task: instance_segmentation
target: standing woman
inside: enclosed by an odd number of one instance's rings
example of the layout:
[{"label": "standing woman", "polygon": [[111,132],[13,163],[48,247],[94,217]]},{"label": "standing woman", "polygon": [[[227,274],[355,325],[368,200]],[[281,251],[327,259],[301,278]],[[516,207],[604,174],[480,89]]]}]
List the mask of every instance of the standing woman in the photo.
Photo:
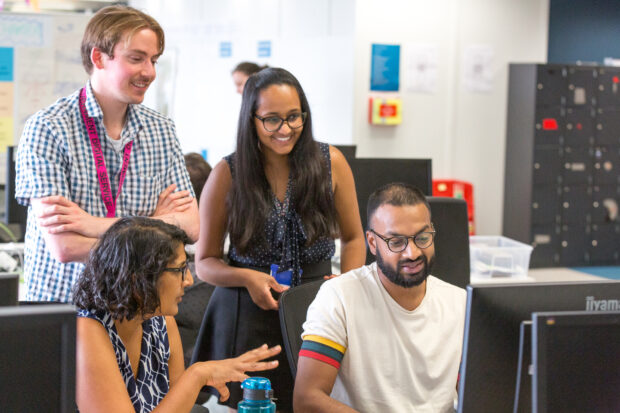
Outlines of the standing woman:
[{"label": "standing woman", "polygon": [[[335,148],[313,139],[310,108],[300,84],[292,74],[281,68],[267,68],[250,77],[245,86],[239,120],[236,152],[216,165],[203,191],[200,202],[200,233],[196,254],[196,267],[199,278],[217,286],[209,304],[203,325],[207,330],[200,348],[200,359],[219,359],[234,356],[265,342],[271,346],[282,343],[276,295],[287,289],[269,274],[271,266],[278,266],[278,271],[289,271],[292,286],[331,275],[331,258],[335,251],[334,238],[339,237],[341,241],[341,271],[345,272],[364,265],[366,252],[352,173],[343,155]],[[293,380],[284,351],[279,357],[279,368],[264,375],[271,379],[280,411],[291,411]],[[240,388],[233,386],[228,404],[233,408],[241,397]],[[227,264],[223,259],[223,241],[228,231],[231,243]]]}]

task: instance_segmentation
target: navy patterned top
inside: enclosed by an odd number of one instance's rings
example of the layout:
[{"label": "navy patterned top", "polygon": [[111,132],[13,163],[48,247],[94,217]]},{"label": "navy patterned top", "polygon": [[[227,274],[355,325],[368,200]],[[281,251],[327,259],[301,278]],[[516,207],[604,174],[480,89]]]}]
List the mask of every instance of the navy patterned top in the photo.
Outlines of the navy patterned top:
[{"label": "navy patterned top", "polygon": [[[268,246],[258,245],[251,245],[246,255],[239,254],[235,246],[231,245],[228,256],[231,261],[240,264],[255,267],[268,267],[272,264],[278,264],[282,270],[293,269],[293,285],[299,284],[299,271],[304,264],[309,264],[331,259],[335,251],[335,244],[333,239],[326,237],[322,237],[309,246],[305,246],[307,239],[301,218],[296,211],[291,199],[293,183],[289,176],[287,188],[284,201],[282,203],[272,191],[273,207],[265,222],[265,238]],[[327,165],[329,184],[333,198],[333,190],[331,186],[331,160],[329,152],[329,145],[325,143],[318,143],[321,152]],[[233,180],[235,175],[234,168],[234,153],[224,158],[230,167]]]},{"label": "navy patterned top", "polygon": [[117,362],[136,413],[143,413],[150,412],[157,407],[169,390],[169,377],[168,362],[170,355],[170,350],[166,324],[163,316],[152,317],[142,323],[143,332],[139,365],[137,379],[134,378],[127,351],[116,330],[113,319],[109,313],[84,310],[79,310],[77,316],[94,319],[100,322],[107,331],[115,351]]}]

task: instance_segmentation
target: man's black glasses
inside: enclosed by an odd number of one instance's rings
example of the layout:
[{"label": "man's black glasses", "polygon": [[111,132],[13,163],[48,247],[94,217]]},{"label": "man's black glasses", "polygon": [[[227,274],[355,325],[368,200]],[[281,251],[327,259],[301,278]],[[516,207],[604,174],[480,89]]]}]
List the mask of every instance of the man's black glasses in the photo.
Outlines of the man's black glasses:
[{"label": "man's black glasses", "polygon": [[419,248],[424,249],[430,247],[433,243],[434,237],[436,232],[434,229],[430,231],[421,232],[413,236],[402,236],[386,237],[378,233],[372,229],[370,229],[373,233],[386,242],[387,245],[390,250],[391,251],[396,253],[404,251],[407,247],[409,239],[413,239],[414,244]]}]

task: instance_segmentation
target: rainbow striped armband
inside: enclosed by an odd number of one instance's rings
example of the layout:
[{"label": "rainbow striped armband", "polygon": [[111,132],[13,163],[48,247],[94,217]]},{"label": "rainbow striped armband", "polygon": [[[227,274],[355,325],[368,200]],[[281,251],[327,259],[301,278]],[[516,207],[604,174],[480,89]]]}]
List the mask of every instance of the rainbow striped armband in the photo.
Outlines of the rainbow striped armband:
[{"label": "rainbow striped armband", "polygon": [[337,369],[339,369],[343,356],[346,351],[345,347],[328,339],[315,335],[307,335],[303,337],[303,341],[299,356],[308,357],[324,362],[333,366]]}]

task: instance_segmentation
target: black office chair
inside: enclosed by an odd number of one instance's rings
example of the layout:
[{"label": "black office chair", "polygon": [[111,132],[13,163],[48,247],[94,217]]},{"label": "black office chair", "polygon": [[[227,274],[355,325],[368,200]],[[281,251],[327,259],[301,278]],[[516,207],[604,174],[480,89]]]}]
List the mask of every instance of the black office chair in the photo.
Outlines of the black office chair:
[{"label": "black office chair", "polygon": [[460,198],[432,197],[427,197],[431,209],[432,221],[437,234],[434,241],[435,249],[435,263],[432,273],[436,277],[464,289],[470,282],[469,228],[466,202]]},{"label": "black office chair", "polygon": [[314,299],[320,287],[325,280],[320,280],[311,282],[286,290],[281,296],[279,300],[279,316],[284,345],[293,378],[296,378],[296,371],[298,355],[301,348],[302,340],[301,336],[303,323],[305,322],[308,308]]}]

